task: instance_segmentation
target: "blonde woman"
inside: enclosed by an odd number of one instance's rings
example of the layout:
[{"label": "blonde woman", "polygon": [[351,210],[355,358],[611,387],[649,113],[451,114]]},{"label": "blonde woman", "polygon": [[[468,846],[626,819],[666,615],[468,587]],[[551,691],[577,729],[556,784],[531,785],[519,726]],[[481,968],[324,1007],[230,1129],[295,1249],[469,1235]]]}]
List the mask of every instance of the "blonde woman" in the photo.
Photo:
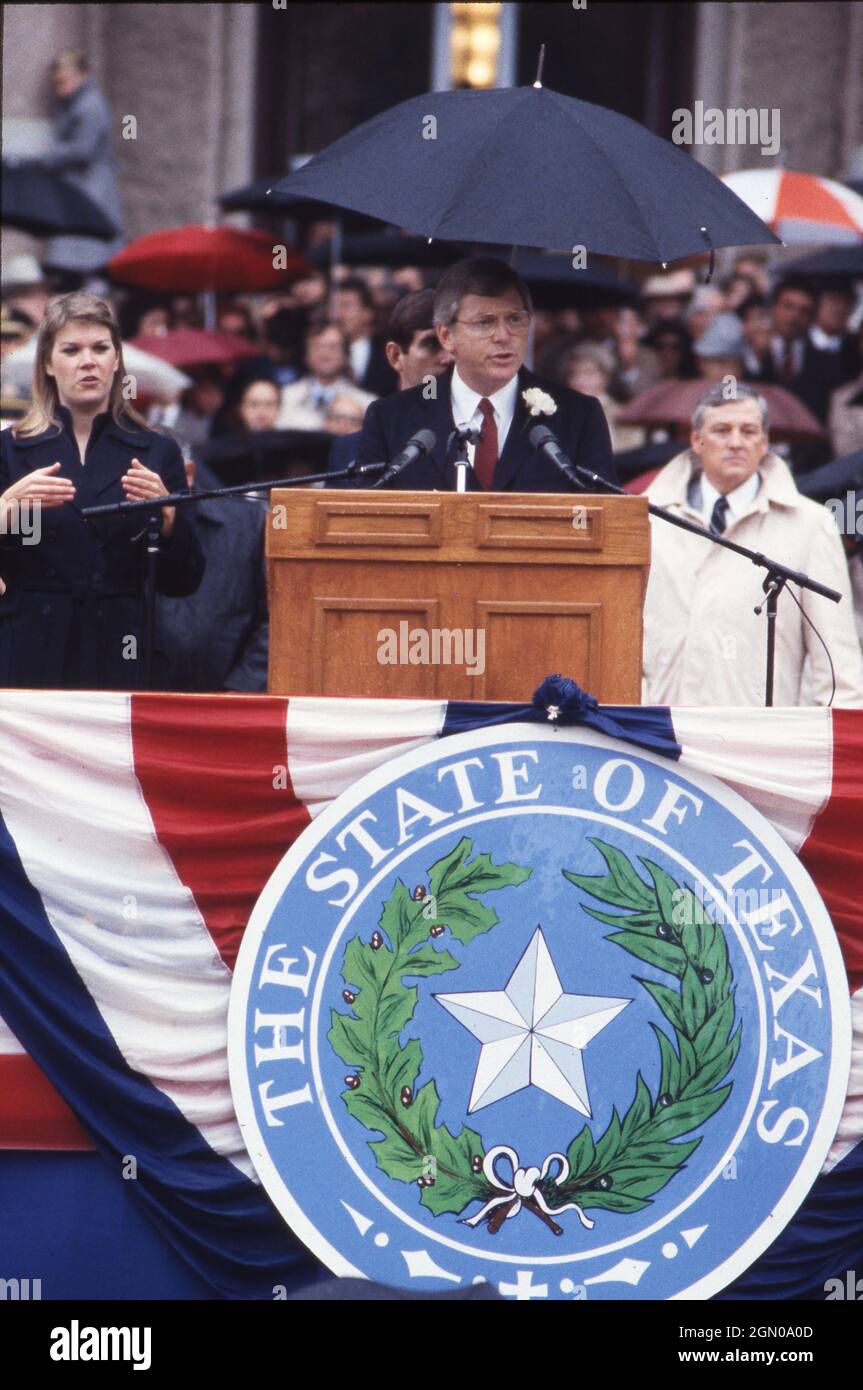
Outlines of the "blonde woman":
[{"label": "blonde woman", "polygon": [[[145,547],[144,512],[89,521],[81,509],[106,503],[154,499],[186,488],[182,456],[175,439],[151,428],[123,396],[124,366],[116,313],[109,302],[90,293],[74,292],[51,299],[38,334],[31,407],[24,418],[0,433],[0,572],[6,587],[0,598],[0,686],[108,689],[140,688],[143,659],[142,603]],[[165,595],[183,596],[196,591],[205,565],[189,508],[163,510],[157,588]],[[153,684],[159,684],[160,665],[156,656]]]}]

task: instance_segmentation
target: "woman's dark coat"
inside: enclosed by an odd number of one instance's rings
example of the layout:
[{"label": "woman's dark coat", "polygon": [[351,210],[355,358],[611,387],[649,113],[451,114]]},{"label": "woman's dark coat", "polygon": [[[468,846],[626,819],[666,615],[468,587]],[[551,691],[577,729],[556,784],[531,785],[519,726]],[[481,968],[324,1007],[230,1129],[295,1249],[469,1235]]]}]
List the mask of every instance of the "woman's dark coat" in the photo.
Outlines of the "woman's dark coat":
[{"label": "woman's dark coat", "polygon": [[[159,474],[170,492],[185,490],[186,483],[180,447],[172,437],[141,428],[128,419],[121,428],[108,413],[96,415],[82,466],[68,409],[58,408],[64,427],[17,439],[10,428],[0,432],[0,494],[26,474],[60,461],[61,474],[75,483],[76,499],[58,508],[40,510],[41,534],[38,544],[28,543],[25,533],[36,518],[0,533],[0,575],[8,587],[0,599],[0,687],[134,689],[143,686],[143,645],[144,511],[118,517],[90,519],[80,514],[83,507],[126,501],[120,481],[136,457],[145,467]],[[162,542],[157,581],[158,592],[172,596],[191,595],[201,583],[205,565],[190,508],[177,508],[173,535]],[[158,645],[152,685],[159,686]]]}]

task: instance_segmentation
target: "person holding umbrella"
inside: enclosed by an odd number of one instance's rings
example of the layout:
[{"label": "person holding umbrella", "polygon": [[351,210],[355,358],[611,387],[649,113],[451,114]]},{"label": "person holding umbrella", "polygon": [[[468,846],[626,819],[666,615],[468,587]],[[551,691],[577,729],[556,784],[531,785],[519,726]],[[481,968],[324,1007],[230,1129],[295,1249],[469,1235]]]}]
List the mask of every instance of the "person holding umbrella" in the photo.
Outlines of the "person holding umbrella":
[{"label": "person holding umbrella", "polygon": [[431,429],[436,441],[433,451],[403,468],[394,481],[396,488],[452,490],[455,481],[450,437],[457,426],[482,428],[480,443],[468,445],[470,490],[530,492],[559,492],[571,490],[568,481],[529,441],[531,425],[546,423],[571,461],[616,482],[608,425],[598,399],[538,378],[524,367],[532,310],[529,288],[515,270],[493,257],[475,257],[456,263],[440,279],[434,302],[434,325],[440,343],[454,363],[438,378],[369,405],[356,455],[360,465],[394,459],[418,430]]},{"label": "person holding umbrella", "polygon": [[[81,515],[84,506],[154,499],[185,489],[184,463],[175,439],[151,429],[123,396],[124,364],[116,313],[109,302],[89,293],[75,292],[51,299],[38,335],[31,407],[23,419],[0,433],[0,572],[7,588],[0,598],[0,686],[83,689],[131,689],[142,685],[145,522],[141,512],[91,521]],[[204,562],[190,509],[165,508],[162,514],[157,586],[160,593],[181,596],[195,592],[203,576]]]},{"label": "person holding umbrella", "polygon": [[113,117],[105,97],[95,85],[86,55],[80,50],[70,49],[57,54],[51,65],[51,79],[57,101],[53,130],[53,147],[41,155],[11,160],[13,167],[33,166],[61,174],[72,186],[88,196],[107,216],[118,231],[113,240],[75,235],[57,235],[44,242],[42,264],[53,275],[58,287],[69,290],[79,287],[85,279],[100,273],[123,244],[122,215],[111,136]]}]

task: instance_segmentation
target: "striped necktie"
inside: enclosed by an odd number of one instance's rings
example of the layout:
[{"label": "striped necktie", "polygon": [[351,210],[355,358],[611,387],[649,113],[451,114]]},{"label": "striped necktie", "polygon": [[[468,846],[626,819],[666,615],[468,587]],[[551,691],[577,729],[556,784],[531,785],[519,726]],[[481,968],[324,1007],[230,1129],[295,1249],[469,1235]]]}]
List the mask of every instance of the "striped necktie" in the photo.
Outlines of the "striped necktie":
[{"label": "striped necktie", "polygon": [[725,531],[727,524],[727,517],[729,509],[729,504],[725,496],[720,496],[715,503],[711,514],[709,526],[711,530],[720,535]]}]

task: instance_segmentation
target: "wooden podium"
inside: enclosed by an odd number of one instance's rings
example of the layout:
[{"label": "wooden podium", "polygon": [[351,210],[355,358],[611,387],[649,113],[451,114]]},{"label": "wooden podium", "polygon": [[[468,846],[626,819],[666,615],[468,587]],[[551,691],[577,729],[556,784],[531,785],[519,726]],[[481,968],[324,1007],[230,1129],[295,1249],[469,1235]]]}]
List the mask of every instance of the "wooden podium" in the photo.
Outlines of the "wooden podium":
[{"label": "wooden podium", "polygon": [[266,540],[270,611],[270,692],[301,695],[526,701],[543,678],[556,671],[573,678],[604,703],[641,703],[642,606],[651,554],[647,498],[576,494],[453,493],[353,490],[286,489],[273,492]]}]

